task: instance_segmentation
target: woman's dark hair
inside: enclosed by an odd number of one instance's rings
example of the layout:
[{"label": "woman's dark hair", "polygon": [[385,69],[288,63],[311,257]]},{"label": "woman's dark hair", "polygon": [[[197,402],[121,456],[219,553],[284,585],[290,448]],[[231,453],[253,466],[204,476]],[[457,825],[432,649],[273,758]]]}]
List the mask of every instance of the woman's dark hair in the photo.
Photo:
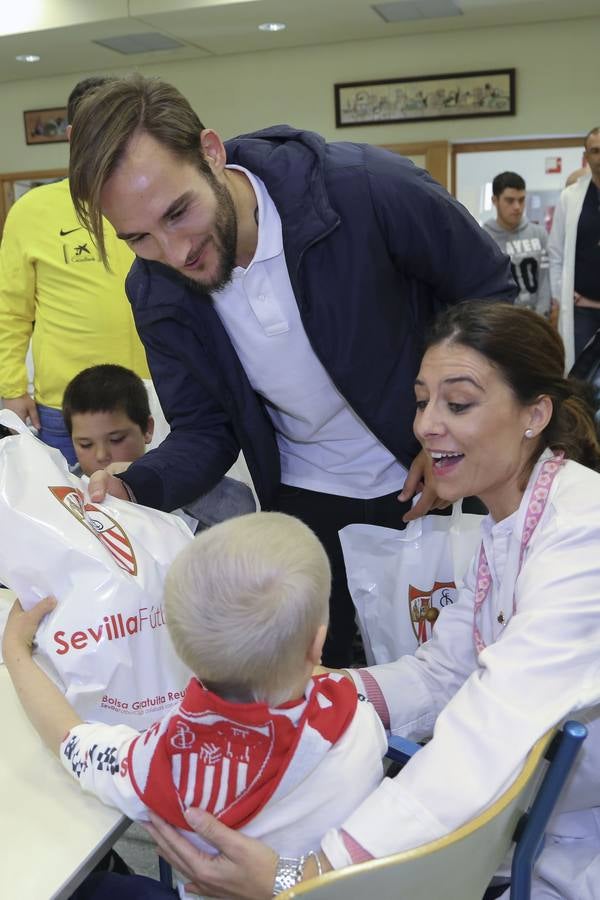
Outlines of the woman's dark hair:
[{"label": "woman's dark hair", "polygon": [[600,444],[594,421],[594,411],[588,385],[564,376],[565,358],[563,342],[557,332],[546,319],[531,310],[502,303],[487,303],[480,301],[465,301],[444,311],[434,321],[426,342],[426,349],[444,342],[455,343],[477,351],[495,366],[522,406],[534,403],[541,395],[549,395],[553,406],[552,418],[539,437],[536,449],[530,461],[530,470],[545,447],[564,451],[565,457],[600,472]]}]

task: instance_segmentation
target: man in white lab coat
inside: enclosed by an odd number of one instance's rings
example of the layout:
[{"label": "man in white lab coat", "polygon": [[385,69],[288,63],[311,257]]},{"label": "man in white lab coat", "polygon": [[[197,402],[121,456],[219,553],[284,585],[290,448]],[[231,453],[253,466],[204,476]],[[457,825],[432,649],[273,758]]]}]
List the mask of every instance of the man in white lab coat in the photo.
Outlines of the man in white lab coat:
[{"label": "man in white lab coat", "polygon": [[558,326],[565,345],[567,370],[571,368],[576,357],[600,326],[600,126],[592,129],[585,138],[585,157],[589,167],[589,174],[582,177],[562,192],[555,212],[549,243],[550,273],[553,303],[559,310]]}]

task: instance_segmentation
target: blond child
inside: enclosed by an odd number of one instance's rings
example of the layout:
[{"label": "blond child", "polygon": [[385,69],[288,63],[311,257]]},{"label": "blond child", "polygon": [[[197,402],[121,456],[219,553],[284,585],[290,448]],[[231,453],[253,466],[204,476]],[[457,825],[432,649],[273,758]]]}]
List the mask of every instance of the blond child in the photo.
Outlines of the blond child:
[{"label": "blond child", "polygon": [[357,694],[352,682],[339,674],[311,675],[319,660],[327,629],[330,570],[326,554],[316,536],[300,521],[280,513],[258,513],[229,520],[203,532],[176,559],[166,579],[165,602],[168,628],[179,656],[195,672],[180,703],[166,717],[141,734],[128,726],[83,723],[30,656],[36,626],[54,603],[49,597],[27,614],[16,605],[8,620],[4,641],[4,658],[24,708],[42,737],[81,786],[136,820],[147,821],[149,809],[183,831],[197,845],[201,842],[188,826],[185,816],[188,807],[206,808],[227,824],[264,840],[283,856],[298,857],[319,846],[320,837],[330,828],[339,826],[381,780],[386,735],[371,705]]}]

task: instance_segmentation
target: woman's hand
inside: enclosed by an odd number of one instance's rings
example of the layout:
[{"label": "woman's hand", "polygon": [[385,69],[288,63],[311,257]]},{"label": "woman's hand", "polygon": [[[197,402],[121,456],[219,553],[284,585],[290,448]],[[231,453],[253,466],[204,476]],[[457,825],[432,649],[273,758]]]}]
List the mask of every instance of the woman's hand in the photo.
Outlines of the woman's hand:
[{"label": "woman's hand", "polygon": [[46,597],[28,611],[24,611],[19,600],[15,601],[8,615],[4,632],[2,651],[5,662],[21,659],[25,657],[31,657],[35,635],[41,621],[56,605],[56,600],[52,597]]},{"label": "woman's hand", "polygon": [[196,848],[176,830],[151,812],[151,825],[145,825],[158,846],[160,854],[188,879],[185,890],[218,898],[242,898],[246,900],[269,900],[272,895],[278,857],[276,852],[261,842],[228,828],[211,815],[199,809],[188,809],[185,815],[190,827],[202,838],[214,846],[220,852],[214,857]]}]

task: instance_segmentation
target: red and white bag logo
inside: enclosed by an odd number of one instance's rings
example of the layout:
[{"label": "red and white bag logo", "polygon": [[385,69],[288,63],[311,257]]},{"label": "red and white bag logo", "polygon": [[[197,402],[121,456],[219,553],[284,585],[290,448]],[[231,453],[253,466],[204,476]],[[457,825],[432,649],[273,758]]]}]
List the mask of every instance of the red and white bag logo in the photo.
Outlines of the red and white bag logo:
[{"label": "red and white bag logo", "polygon": [[130,541],[120,524],[92,503],[85,503],[83,493],[78,489],[72,487],[56,486],[50,486],[49,490],[68,510],[80,523],[96,536],[111,554],[117,564],[131,575],[136,575],[138,570],[135,554]]},{"label": "red and white bag logo", "polygon": [[430,639],[441,608],[454,603],[456,598],[456,587],[454,582],[440,582],[436,581],[430,590],[424,590],[409,584],[408,601],[412,628],[419,645]]}]

